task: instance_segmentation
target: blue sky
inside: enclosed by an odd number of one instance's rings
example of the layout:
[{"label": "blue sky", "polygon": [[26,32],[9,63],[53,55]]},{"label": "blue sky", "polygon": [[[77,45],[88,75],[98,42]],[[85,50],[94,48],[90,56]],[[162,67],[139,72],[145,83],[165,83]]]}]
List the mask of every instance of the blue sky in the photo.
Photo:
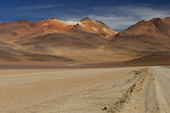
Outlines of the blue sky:
[{"label": "blue sky", "polygon": [[38,21],[54,17],[60,20],[69,21],[79,21],[84,18],[87,17],[94,20],[98,20],[104,23],[110,27],[112,29],[118,31],[125,29],[130,26],[141,20],[149,20],[155,17],[163,18],[168,17],[170,17],[170,0],[140,0],[142,1],[136,0],[82,0],[30,0],[1,0],[0,5],[0,23],[5,22],[15,21],[17,20],[26,19],[30,21]]}]

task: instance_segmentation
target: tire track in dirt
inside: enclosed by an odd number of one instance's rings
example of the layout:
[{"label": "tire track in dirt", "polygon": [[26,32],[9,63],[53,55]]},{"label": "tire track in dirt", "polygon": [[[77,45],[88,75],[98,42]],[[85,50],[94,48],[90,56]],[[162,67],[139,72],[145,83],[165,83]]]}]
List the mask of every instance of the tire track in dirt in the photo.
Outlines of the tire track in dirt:
[{"label": "tire track in dirt", "polygon": [[153,67],[155,77],[155,81],[154,81],[156,85],[156,91],[158,99],[159,106],[160,112],[161,113],[169,113],[170,111],[170,69],[161,67]]},{"label": "tire track in dirt", "polygon": [[152,72],[149,78],[149,82],[148,80],[147,87],[145,97],[146,97],[145,99],[146,101],[145,100],[146,113],[159,113],[160,112],[159,107],[157,96],[156,90],[156,86],[154,81],[155,79],[154,74],[153,76]]},{"label": "tire track in dirt", "polygon": [[135,75],[134,76],[138,75],[139,76],[135,83],[129,88],[124,96],[111,107],[108,109],[108,113],[143,113],[158,113],[160,112],[157,98],[156,91],[156,86],[154,81],[155,79],[154,75],[152,74],[153,72],[153,70],[149,68],[145,68],[138,71],[135,71]]}]

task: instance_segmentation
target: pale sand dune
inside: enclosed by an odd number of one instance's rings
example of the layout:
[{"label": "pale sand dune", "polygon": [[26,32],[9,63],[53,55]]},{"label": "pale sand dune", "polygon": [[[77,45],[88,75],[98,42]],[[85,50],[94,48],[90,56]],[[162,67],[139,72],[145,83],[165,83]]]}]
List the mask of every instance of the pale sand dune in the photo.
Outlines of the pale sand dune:
[{"label": "pale sand dune", "polygon": [[28,70],[0,70],[0,112],[3,113],[108,113],[106,112],[115,113],[113,112],[128,113],[168,113],[170,106],[170,91],[169,87],[170,73],[170,69],[161,67],[154,67],[150,68],[142,67],[134,67],[132,68],[118,68],[78,69],[70,69]]}]

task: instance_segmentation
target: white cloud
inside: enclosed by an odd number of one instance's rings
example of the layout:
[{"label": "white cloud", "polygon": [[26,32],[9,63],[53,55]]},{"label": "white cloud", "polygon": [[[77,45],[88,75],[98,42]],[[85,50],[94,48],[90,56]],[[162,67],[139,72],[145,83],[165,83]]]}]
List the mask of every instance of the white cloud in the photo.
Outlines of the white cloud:
[{"label": "white cloud", "polygon": [[61,7],[63,5],[59,4],[58,5],[50,4],[46,5],[42,4],[38,4],[40,5],[28,6],[17,7],[11,8],[3,8],[1,9],[0,7],[0,11],[3,12],[8,12],[12,11],[15,12],[20,11],[21,12],[26,10],[30,10],[43,9],[48,9],[57,7]]},{"label": "white cloud", "polygon": [[129,26],[134,24],[135,23],[137,22],[131,18],[125,17],[121,16],[123,17],[119,16],[121,17],[117,16],[105,16],[107,17],[103,16],[89,15],[89,19],[90,18],[93,20],[98,20],[104,23],[112,29],[115,30],[119,30],[117,31],[127,28]]},{"label": "white cloud", "polygon": [[41,5],[29,6],[19,7],[16,9],[28,10],[41,9],[45,9],[50,8],[59,7],[59,5],[52,5],[54,4],[47,5],[39,4]]},{"label": "white cloud", "polygon": [[75,25],[79,22],[71,21],[66,21],[64,22],[70,25]]},{"label": "white cloud", "polygon": [[124,6],[113,7],[101,8],[94,8],[92,9],[96,12],[93,14],[89,15],[89,18],[96,20],[102,21],[104,23],[110,27],[111,29],[116,30],[121,30],[125,29],[141,20],[147,20],[147,21],[151,19],[156,17],[157,18],[162,18],[169,17],[170,15],[170,8],[168,9],[161,9],[153,7],[147,6],[141,6],[128,5]]}]

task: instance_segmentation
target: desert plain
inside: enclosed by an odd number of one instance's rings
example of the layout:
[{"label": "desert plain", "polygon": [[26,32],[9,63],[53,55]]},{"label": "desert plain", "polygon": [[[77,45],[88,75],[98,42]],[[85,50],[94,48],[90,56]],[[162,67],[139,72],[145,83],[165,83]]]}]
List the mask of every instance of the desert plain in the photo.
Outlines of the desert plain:
[{"label": "desert plain", "polygon": [[147,66],[143,67],[137,67],[105,68],[64,69],[4,69],[0,70],[0,112],[3,113],[117,113],[115,112],[122,113],[169,113],[170,109],[170,68],[166,67],[152,66]]}]

